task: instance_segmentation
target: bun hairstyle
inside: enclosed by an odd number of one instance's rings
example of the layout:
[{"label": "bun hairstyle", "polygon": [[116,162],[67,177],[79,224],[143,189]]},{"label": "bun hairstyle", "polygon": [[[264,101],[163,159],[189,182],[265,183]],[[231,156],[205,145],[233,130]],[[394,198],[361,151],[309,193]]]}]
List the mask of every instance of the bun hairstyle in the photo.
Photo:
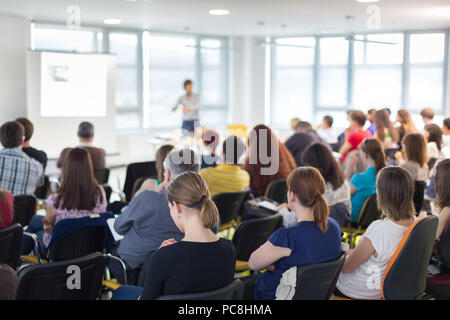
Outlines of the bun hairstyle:
[{"label": "bun hairstyle", "polygon": [[326,184],[320,172],[316,168],[310,167],[300,167],[293,170],[287,178],[287,186],[289,191],[294,193],[302,206],[312,209],[314,216],[314,220],[317,226],[325,233],[327,230],[327,221],[329,214],[329,208],[327,203],[323,196],[326,190]]},{"label": "bun hairstyle", "polygon": [[168,200],[172,205],[174,201],[187,207],[200,210],[200,216],[204,228],[210,229],[217,225],[219,218],[218,210],[215,204],[212,200],[206,183],[202,177],[197,173],[191,171],[187,171],[177,176],[169,186],[167,196],[168,196]]},{"label": "bun hairstyle", "polygon": [[365,139],[361,145],[361,149],[364,153],[368,154],[370,158],[371,158],[375,161],[376,173],[377,173],[387,165],[386,162],[386,157],[384,151],[380,142],[376,139],[371,138],[373,139]]}]

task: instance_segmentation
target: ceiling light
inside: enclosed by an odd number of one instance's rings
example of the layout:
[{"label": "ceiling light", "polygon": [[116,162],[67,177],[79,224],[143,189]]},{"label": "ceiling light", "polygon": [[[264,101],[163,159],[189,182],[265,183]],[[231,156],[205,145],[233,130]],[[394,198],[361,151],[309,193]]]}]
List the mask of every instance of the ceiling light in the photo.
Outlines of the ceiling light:
[{"label": "ceiling light", "polygon": [[113,25],[120,24],[122,21],[120,19],[112,18],[107,18],[109,19],[104,19],[104,23],[106,24]]},{"label": "ceiling light", "polygon": [[370,3],[379,2],[379,0],[356,0],[357,2],[366,3]]},{"label": "ceiling light", "polygon": [[222,16],[223,15],[229,15],[230,13],[230,11],[225,9],[211,9],[213,10],[209,10],[209,14],[212,15]]}]

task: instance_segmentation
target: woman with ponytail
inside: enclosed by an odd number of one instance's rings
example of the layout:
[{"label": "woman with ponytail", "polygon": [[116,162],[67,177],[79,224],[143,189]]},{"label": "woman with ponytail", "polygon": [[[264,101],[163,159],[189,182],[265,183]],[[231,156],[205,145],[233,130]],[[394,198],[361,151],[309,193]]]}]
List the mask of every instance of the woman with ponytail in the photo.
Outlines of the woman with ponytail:
[{"label": "woman with ponytail", "polygon": [[365,201],[369,196],[376,193],[376,177],[378,172],[386,166],[386,158],[381,143],[376,139],[365,139],[360,147],[364,164],[367,169],[362,173],[357,173],[350,179],[352,199],[351,197],[351,219],[353,222],[357,222],[360,212]]},{"label": "woman with ponytail", "polygon": [[234,246],[230,241],[215,235],[211,230],[219,222],[219,216],[217,208],[211,198],[206,183],[198,173],[188,171],[177,176],[168,188],[167,196],[171,217],[184,236],[179,242],[171,241],[166,241],[151,257],[148,271],[143,288],[128,286],[120,287],[114,294],[113,299],[135,299],[139,296],[144,300],[154,299],[162,295],[192,293],[214,290],[230,284],[234,279],[234,274],[236,259],[236,254]]},{"label": "woman with ponytail", "polygon": [[298,223],[292,226],[280,228],[272,234],[267,242],[250,255],[249,265],[252,270],[267,270],[256,279],[253,290],[254,299],[271,300],[276,299],[276,292],[281,280],[283,273],[293,267],[308,264],[330,261],[339,257],[341,240],[339,224],[333,219],[328,217],[329,209],[323,195],[326,189],[325,181],[318,170],[312,167],[300,167],[292,171],[287,179],[288,195],[288,207],[296,213]]}]

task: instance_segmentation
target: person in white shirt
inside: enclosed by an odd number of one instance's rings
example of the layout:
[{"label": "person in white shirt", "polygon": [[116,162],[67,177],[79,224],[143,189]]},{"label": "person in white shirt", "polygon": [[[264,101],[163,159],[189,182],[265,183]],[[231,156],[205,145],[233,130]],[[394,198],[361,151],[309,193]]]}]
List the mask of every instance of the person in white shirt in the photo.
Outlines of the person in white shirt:
[{"label": "person in white shirt", "polygon": [[335,296],[357,299],[382,299],[382,282],[385,271],[389,262],[405,233],[414,222],[415,211],[413,202],[414,182],[408,171],[399,167],[386,167],[379,172],[377,180],[377,195],[380,208],[388,217],[383,220],[377,220],[370,224],[355,249],[347,251],[347,256],[336,286]]},{"label": "person in white shirt", "polygon": [[332,130],[333,119],[330,115],[325,115],[322,121],[322,124],[317,127],[316,130],[319,135],[329,144],[335,144],[339,141],[338,140],[337,136],[333,129]]},{"label": "person in white shirt", "polygon": [[443,147],[447,147],[450,148],[450,118],[446,118],[443,122],[442,133],[443,131]]},{"label": "person in white shirt", "polygon": [[171,110],[176,111],[179,105],[181,104],[183,108],[183,120],[182,125],[183,135],[189,135],[193,136],[195,132],[195,128],[199,126],[199,110],[201,106],[200,101],[200,95],[192,92],[192,85],[193,85],[191,80],[185,80],[184,85],[184,89],[186,90],[186,94],[180,97],[177,101],[175,105]]},{"label": "person in white shirt", "polygon": [[425,127],[424,135],[427,142],[427,150],[429,158],[439,159],[443,159],[444,157],[441,151],[443,146],[443,139],[442,132],[441,128],[437,125],[433,123],[429,123]]}]

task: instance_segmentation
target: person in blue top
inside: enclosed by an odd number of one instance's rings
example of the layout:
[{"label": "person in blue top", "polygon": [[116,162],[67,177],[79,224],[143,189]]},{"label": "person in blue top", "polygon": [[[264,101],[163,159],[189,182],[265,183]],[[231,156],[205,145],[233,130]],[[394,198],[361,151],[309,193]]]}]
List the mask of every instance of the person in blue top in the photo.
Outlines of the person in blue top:
[{"label": "person in blue top", "polygon": [[293,267],[335,260],[341,255],[341,233],[339,225],[334,219],[328,217],[329,209],[323,195],[326,189],[325,181],[318,170],[312,167],[301,167],[292,171],[287,179],[288,193],[288,207],[296,213],[298,223],[292,226],[281,228],[274,232],[266,243],[251,254],[249,261],[249,265],[252,270],[261,270],[266,269],[266,271],[258,276],[253,287],[253,297],[257,300],[274,300],[276,296],[276,291],[284,272]]},{"label": "person in blue top", "polygon": [[360,147],[362,155],[362,160],[366,169],[364,172],[355,174],[350,181],[352,198],[351,199],[351,219],[353,222],[357,222],[361,210],[366,199],[371,195],[376,193],[376,176],[379,171],[386,166],[386,159],[384,151],[380,142],[376,139],[365,139]]}]

